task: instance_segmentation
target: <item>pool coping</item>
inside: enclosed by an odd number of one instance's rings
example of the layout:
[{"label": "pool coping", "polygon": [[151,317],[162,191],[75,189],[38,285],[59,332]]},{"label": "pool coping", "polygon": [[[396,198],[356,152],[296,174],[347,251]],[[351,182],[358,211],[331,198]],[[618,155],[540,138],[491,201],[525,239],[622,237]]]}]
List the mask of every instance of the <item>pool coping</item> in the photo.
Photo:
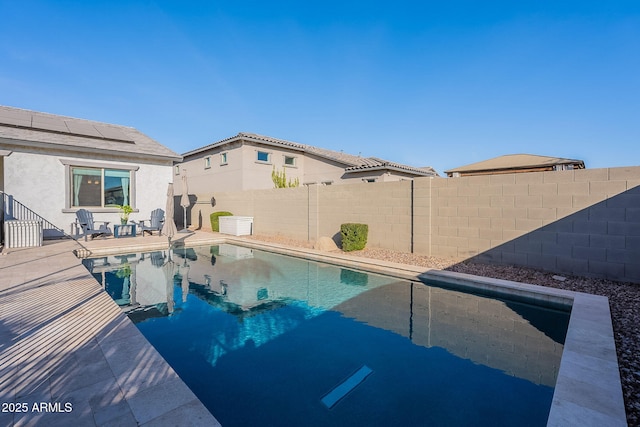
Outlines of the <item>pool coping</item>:
[{"label": "pool coping", "polygon": [[[231,236],[212,237],[187,242],[186,246],[197,246],[203,244],[235,243],[244,246],[392,276],[407,280],[443,282],[452,283],[464,289],[519,299],[532,299],[554,308],[571,307],[570,320],[547,426],[589,425],[626,426],[627,422],[608,298],[601,296],[540,286],[536,285],[414,266],[335,253],[287,246]],[[155,249],[154,244],[135,247],[129,246],[98,249],[90,251],[91,256],[114,254],[134,250],[148,251]],[[89,253],[76,253],[81,258]]]}]

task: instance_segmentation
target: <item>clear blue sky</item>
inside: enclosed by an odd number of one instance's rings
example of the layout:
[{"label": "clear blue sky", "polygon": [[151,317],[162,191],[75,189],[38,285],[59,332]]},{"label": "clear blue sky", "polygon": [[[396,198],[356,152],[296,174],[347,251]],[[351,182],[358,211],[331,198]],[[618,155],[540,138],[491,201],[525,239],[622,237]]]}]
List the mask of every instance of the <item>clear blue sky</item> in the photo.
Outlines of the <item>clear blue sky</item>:
[{"label": "clear blue sky", "polygon": [[252,132],[366,156],[375,156],[415,166],[433,166],[441,175],[444,170],[505,154],[524,153],[584,159],[588,168],[640,165],[640,1],[597,0],[419,1],[188,1],[62,1],[0,0],[0,104],[135,127],[180,154],[241,132]]}]

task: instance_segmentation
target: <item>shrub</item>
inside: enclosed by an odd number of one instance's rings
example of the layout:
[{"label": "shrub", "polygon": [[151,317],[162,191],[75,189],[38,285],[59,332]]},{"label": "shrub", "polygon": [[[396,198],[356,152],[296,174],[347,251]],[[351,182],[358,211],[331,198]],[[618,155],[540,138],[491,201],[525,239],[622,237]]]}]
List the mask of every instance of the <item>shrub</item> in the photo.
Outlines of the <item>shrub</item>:
[{"label": "shrub", "polygon": [[368,229],[368,225],[366,224],[351,223],[341,224],[342,248],[345,251],[363,250],[367,243]]},{"label": "shrub", "polygon": [[274,184],[275,188],[299,187],[299,180],[300,179],[296,178],[292,181],[291,179],[287,180],[285,169],[281,172],[276,171],[274,164],[272,175],[272,180]]},{"label": "shrub", "polygon": [[230,212],[222,211],[218,211],[220,212],[215,212],[210,215],[211,229],[215,232],[219,232],[219,217],[222,216],[230,216],[234,215]]}]

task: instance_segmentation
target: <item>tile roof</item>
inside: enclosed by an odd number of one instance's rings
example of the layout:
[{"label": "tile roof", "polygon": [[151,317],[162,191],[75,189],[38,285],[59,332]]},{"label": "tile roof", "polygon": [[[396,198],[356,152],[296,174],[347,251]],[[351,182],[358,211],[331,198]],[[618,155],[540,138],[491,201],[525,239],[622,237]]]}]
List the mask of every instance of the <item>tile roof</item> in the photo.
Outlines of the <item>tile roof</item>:
[{"label": "tile roof", "polygon": [[4,106],[0,106],[0,142],[27,141],[38,144],[54,145],[67,150],[77,150],[84,151],[97,150],[130,156],[143,156],[149,158],[158,158],[181,161],[181,156],[149,137],[134,128],[45,113]]},{"label": "tile roof", "polygon": [[241,132],[234,136],[194,150],[183,154],[185,158],[191,155],[197,154],[235,141],[242,140],[251,141],[269,145],[281,146],[314,155],[340,163],[345,164],[345,172],[355,172],[378,169],[388,169],[406,172],[421,176],[437,176],[437,172],[432,167],[425,167],[419,168],[388,161],[374,157],[363,157],[318,147],[289,141],[252,133]]},{"label": "tile roof", "polygon": [[550,166],[564,164],[576,164],[581,165],[584,169],[584,162],[581,160],[526,154],[511,154],[497,157],[483,161],[474,163],[445,171],[445,173],[464,172],[470,172],[490,170],[515,169],[523,169]]}]

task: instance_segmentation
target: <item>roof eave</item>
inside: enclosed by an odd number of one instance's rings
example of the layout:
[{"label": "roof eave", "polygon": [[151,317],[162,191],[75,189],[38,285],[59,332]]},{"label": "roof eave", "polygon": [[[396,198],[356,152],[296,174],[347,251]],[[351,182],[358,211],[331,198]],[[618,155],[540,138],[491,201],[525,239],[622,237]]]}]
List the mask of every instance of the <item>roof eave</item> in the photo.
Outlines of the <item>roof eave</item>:
[{"label": "roof eave", "polygon": [[511,170],[513,171],[530,169],[535,168],[542,168],[551,167],[559,165],[566,165],[570,164],[579,165],[581,169],[585,168],[584,161],[564,161],[550,164],[527,165],[523,166],[512,167],[494,168],[486,169],[488,168],[476,169],[454,169],[443,171],[447,174],[456,173],[464,173],[491,172],[506,171]]},{"label": "roof eave", "polygon": [[47,142],[25,140],[0,137],[0,143],[4,143],[12,146],[22,147],[26,146],[36,148],[49,148],[53,147],[61,151],[73,153],[95,153],[98,149],[101,153],[110,154],[120,157],[138,158],[140,159],[179,162],[183,160],[182,156],[174,156],[153,154],[141,153],[127,151],[111,150],[107,149],[78,146],[73,146],[62,144]]},{"label": "roof eave", "polygon": [[321,154],[309,149],[301,144],[300,146],[292,145],[282,142],[243,135],[237,135],[200,148],[182,154],[183,158],[185,158],[206,152],[213,149],[235,142],[243,141],[275,147],[288,149],[319,157],[330,160],[349,167],[356,166],[352,163],[343,161],[330,156]]},{"label": "roof eave", "polygon": [[203,147],[192,150],[182,154],[183,159],[184,158],[203,153],[213,149],[215,149],[231,143],[242,141],[251,142],[271,146],[288,148],[295,151],[304,151],[303,148],[274,141],[267,140],[239,134],[234,136],[233,136]]},{"label": "roof eave", "polygon": [[347,173],[351,173],[371,171],[384,170],[391,170],[411,174],[421,176],[435,176],[436,174],[435,172],[419,171],[410,169],[406,169],[399,167],[388,165],[379,165],[377,166],[373,166],[361,167],[357,166],[346,168],[345,171]]},{"label": "roof eave", "polygon": [[507,155],[485,161],[459,167],[444,171],[447,174],[459,172],[460,173],[495,171],[527,169],[531,168],[544,167],[569,164],[576,164],[585,169],[584,160],[564,158],[554,158],[543,156],[528,155],[535,157],[541,157],[549,159],[547,162],[541,163],[532,163],[515,166],[497,167],[483,167],[483,165],[493,160],[506,157],[511,155]]}]

